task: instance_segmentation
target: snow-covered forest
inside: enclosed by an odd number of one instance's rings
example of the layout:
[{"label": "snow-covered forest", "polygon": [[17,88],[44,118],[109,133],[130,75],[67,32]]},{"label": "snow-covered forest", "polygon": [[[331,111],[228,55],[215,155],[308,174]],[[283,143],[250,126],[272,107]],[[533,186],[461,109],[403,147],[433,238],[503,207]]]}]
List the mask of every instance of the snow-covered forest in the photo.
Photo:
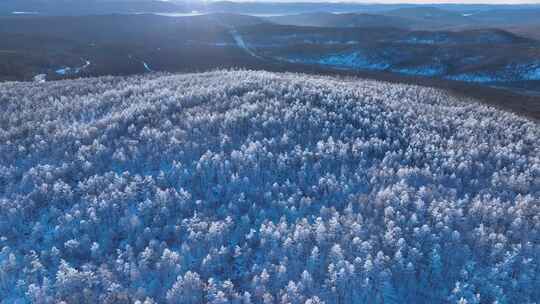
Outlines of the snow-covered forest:
[{"label": "snow-covered forest", "polygon": [[499,303],[540,303],[540,124],[437,89],[361,80],[249,71],[218,71],[200,74],[111,77],[41,83],[0,83],[0,298],[2,303],[285,303],[295,304],[338,303]]}]

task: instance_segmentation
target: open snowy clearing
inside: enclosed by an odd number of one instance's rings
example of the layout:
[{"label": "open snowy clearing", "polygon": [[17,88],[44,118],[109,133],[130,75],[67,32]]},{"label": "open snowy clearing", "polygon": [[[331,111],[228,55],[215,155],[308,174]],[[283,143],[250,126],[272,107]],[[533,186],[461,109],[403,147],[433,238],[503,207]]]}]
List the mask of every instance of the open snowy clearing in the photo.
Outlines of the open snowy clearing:
[{"label": "open snowy clearing", "polygon": [[540,126],[534,121],[455,97],[442,90],[372,81],[250,71],[218,71],[200,74],[178,75],[151,74],[128,77],[108,77],[41,83],[0,83],[0,238],[0,298],[7,302],[70,303],[358,303],[529,303],[540,302],[540,176]]}]

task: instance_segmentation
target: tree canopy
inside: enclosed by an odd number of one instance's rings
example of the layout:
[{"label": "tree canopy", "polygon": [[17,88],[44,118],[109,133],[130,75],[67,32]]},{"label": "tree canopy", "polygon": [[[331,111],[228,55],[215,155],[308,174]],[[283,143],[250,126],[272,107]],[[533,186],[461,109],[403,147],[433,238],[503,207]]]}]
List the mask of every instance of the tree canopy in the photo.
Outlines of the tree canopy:
[{"label": "tree canopy", "polygon": [[540,126],[534,122],[437,89],[364,80],[246,71],[218,71],[199,74],[109,77],[42,83],[0,83],[0,298],[6,303],[251,303],[538,303],[540,297]]}]

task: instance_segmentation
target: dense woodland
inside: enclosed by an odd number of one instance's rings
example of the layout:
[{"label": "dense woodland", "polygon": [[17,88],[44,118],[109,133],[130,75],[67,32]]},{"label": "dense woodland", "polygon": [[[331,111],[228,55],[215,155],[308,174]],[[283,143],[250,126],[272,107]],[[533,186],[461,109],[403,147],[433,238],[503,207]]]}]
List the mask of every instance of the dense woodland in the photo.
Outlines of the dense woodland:
[{"label": "dense woodland", "polygon": [[284,303],[294,304],[337,303],[499,303],[540,303],[540,124],[436,89],[371,81],[249,71],[218,71],[200,74],[109,77],[41,83],[0,83],[0,298],[2,303]]}]

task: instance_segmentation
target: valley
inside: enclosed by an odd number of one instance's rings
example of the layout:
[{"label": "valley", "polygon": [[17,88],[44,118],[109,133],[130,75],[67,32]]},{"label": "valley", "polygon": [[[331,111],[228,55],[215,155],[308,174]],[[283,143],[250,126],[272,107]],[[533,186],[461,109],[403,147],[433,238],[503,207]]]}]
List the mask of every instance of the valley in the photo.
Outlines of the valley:
[{"label": "valley", "polygon": [[[504,91],[520,100],[536,99],[540,94],[540,42],[531,29],[538,23],[527,10],[516,8],[512,12],[471,6],[461,10],[423,7],[388,7],[384,10],[366,6],[364,11],[351,13],[307,12],[286,15],[272,14],[271,10],[253,12],[253,15],[224,12],[161,13],[143,14],[99,14],[79,16],[65,16],[24,14],[0,16],[0,81],[13,81],[52,80],[109,75],[128,75],[153,72],[176,73],[205,71],[223,68],[252,69],[352,76],[400,82],[419,82],[446,88],[455,88],[459,92],[468,92],[481,87],[478,92],[490,92],[485,96],[473,96],[497,99],[500,91]],[[501,19],[507,15],[509,22],[503,26]]]}]

